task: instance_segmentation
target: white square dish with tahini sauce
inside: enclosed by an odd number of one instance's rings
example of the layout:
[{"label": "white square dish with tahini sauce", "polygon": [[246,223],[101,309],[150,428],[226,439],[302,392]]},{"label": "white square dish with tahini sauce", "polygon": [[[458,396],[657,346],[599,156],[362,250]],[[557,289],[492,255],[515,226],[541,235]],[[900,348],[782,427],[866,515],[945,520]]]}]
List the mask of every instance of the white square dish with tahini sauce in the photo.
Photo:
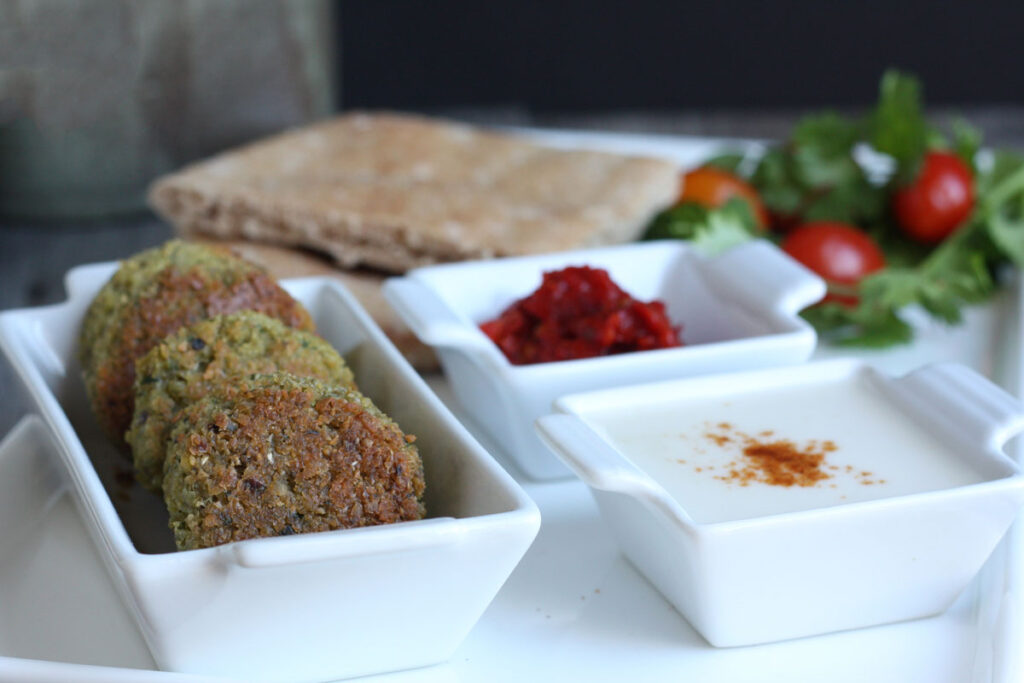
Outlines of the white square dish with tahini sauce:
[{"label": "white square dish with tahini sauce", "polygon": [[1024,410],[1020,403],[966,367],[949,364],[931,365],[894,379],[856,361],[837,360],[786,368],[672,381],[569,396],[556,401],[556,414],[538,420],[539,434],[592,490],[602,515],[625,555],[712,645],[731,646],[768,642],[932,615],[945,610],[977,572],[1013,520],[1024,497],[1024,480],[1017,465],[1001,451],[1005,442],[1024,427]]}]

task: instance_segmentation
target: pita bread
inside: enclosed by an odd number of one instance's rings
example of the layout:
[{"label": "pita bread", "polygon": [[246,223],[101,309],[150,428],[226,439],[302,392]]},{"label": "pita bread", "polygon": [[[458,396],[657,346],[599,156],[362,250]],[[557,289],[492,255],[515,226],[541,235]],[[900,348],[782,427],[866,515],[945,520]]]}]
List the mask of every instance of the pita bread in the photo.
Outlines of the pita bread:
[{"label": "pita bread", "polygon": [[487,132],[466,125],[397,114],[349,114],[231,151],[158,180],[150,190],[150,203],[183,233],[229,239],[242,238],[317,249],[346,267],[364,265],[398,273],[413,267],[444,261],[544,252],[627,241],[637,238],[653,214],[674,200],[678,187],[678,169],[670,162],[593,151],[549,149],[515,136]]}]

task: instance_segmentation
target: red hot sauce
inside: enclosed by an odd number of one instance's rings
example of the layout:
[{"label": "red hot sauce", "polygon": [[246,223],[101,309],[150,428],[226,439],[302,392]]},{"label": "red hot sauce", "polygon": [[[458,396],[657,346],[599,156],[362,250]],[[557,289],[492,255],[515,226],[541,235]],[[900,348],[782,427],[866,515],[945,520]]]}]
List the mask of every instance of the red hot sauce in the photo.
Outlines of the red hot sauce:
[{"label": "red hot sauce", "polygon": [[673,326],[667,316],[664,303],[660,301],[643,302],[636,300],[617,285],[605,270],[586,266],[575,266],[545,273],[540,287],[530,295],[513,303],[495,319],[482,324],[480,328],[502,351],[512,364],[519,365],[586,358],[637,351],[681,346],[680,326]]}]

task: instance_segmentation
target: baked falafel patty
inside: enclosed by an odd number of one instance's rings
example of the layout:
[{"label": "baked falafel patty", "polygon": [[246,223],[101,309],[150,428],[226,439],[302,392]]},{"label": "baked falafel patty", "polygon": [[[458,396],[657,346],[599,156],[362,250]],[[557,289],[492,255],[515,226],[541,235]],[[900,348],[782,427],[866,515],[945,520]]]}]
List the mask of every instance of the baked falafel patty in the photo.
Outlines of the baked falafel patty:
[{"label": "baked falafel patty", "polygon": [[164,339],[135,363],[134,417],[125,438],[131,448],[138,481],[153,492],[161,492],[167,433],[176,413],[188,404],[214,392],[216,387],[225,385],[220,391],[230,390],[237,379],[259,373],[287,372],[297,376],[320,379],[326,383],[356,389],[353,374],[337,351],[317,335],[290,327],[275,319],[253,311],[241,311],[204,320],[181,329]]},{"label": "baked falafel patty", "polygon": [[359,392],[277,372],[240,379],[234,391],[213,393],[183,409],[171,429],[162,487],[178,549],[202,548],[244,539],[376,525],[423,518],[424,470],[412,436],[406,436],[396,423]]},{"label": "baked falafel patty", "polygon": [[278,319],[289,326],[313,332],[314,327],[308,312],[260,268],[211,247],[172,240],[159,247],[144,251],[122,262],[120,268],[99,292],[87,310],[80,334],[79,351],[85,385],[94,413],[107,436],[120,447],[125,445],[125,433],[131,424],[134,403],[133,386],[135,361],[168,335],[185,326],[216,315],[241,310],[254,310]]}]

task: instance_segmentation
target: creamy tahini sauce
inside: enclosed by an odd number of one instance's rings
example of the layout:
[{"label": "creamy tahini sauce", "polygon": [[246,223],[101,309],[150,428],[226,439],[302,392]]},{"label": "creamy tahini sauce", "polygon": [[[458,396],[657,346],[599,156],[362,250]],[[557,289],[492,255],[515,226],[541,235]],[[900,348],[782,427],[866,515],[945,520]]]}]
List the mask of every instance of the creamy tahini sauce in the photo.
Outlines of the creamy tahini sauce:
[{"label": "creamy tahini sauce", "polygon": [[[860,376],[803,387],[707,398],[678,400],[634,411],[586,415],[588,421],[637,466],[662,485],[698,524],[731,521],[955,487],[985,481],[982,473],[898,407],[871,382]],[[772,484],[732,474],[751,461],[742,452],[752,439],[765,444],[785,440],[804,450],[825,454],[819,469],[829,476],[805,486]]]}]

